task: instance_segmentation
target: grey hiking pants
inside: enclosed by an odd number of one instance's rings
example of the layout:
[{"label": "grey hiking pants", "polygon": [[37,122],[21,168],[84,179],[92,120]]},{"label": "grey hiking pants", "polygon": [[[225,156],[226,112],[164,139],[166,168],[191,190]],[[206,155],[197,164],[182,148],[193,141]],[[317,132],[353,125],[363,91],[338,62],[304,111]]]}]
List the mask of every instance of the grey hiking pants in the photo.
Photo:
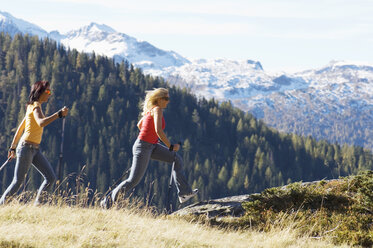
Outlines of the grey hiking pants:
[{"label": "grey hiking pants", "polygon": [[133,189],[142,179],[147,169],[150,159],[171,163],[175,160],[174,172],[172,173],[173,177],[173,181],[175,182],[178,194],[183,195],[191,193],[192,191],[191,187],[188,184],[184,175],[183,170],[183,165],[182,158],[175,152],[170,150],[166,147],[162,145],[149,143],[148,142],[137,139],[133,146],[133,159],[130,173],[129,178],[121,183],[113,190],[112,195],[112,199],[115,200],[117,194],[122,187],[126,193]]},{"label": "grey hiking pants", "polygon": [[34,146],[20,142],[17,148],[16,153],[17,156],[16,161],[14,175],[13,180],[3,194],[0,200],[0,204],[4,204],[6,197],[14,195],[18,190],[24,181],[27,172],[31,164],[41,173],[44,178],[43,182],[39,188],[38,193],[36,199],[36,203],[38,203],[40,195],[43,190],[49,190],[52,186],[56,180],[56,176],[50,164],[41,152],[39,148],[35,148]]}]

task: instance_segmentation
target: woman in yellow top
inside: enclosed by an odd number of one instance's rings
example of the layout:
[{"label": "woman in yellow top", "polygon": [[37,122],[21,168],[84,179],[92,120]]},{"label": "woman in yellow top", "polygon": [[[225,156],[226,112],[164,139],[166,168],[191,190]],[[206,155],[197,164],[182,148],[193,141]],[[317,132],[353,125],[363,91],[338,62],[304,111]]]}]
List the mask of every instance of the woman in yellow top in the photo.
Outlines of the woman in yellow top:
[{"label": "woman in yellow top", "polygon": [[15,194],[23,183],[26,174],[31,164],[41,173],[44,178],[44,180],[39,189],[36,199],[35,204],[39,204],[39,199],[40,195],[43,190],[49,190],[57,178],[50,164],[41,152],[39,146],[42,136],[43,128],[59,118],[62,118],[68,114],[68,108],[65,107],[50,116],[44,116],[41,106],[42,103],[47,102],[51,94],[50,85],[48,81],[37,81],[32,86],[27,105],[26,115],[19,126],[16,132],[8,153],[8,158],[12,158],[17,157],[13,180],[0,199],[0,204],[4,204],[6,197]]}]

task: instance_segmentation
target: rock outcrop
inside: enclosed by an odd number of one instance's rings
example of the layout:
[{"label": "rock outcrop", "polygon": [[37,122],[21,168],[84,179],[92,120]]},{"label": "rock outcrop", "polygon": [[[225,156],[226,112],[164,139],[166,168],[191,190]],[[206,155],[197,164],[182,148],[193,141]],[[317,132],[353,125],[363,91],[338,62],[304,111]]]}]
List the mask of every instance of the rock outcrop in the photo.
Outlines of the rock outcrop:
[{"label": "rock outcrop", "polygon": [[236,217],[242,216],[244,214],[244,210],[241,203],[245,202],[250,201],[253,194],[249,194],[245,195],[242,195],[222,198],[213,200],[203,201],[193,204],[174,212],[173,215],[183,216],[188,215],[192,215],[197,216],[204,215],[210,218],[219,217],[231,216]]},{"label": "rock outcrop", "polygon": [[[203,201],[193,204],[181,209],[174,212],[173,215],[184,216],[188,215],[199,216],[203,215],[210,218],[221,217],[228,217],[226,216],[235,217],[239,217],[243,215],[245,210],[243,209],[242,204],[244,202],[248,202],[253,200],[253,196],[260,195],[257,193],[250,194],[235,196],[227,197],[213,200]],[[316,185],[322,181],[313,181],[311,182],[301,182],[300,185],[302,187],[307,187],[311,185]],[[285,191],[289,189],[289,185],[278,187],[278,188]],[[338,179],[333,179],[331,180],[322,180],[326,182],[338,181]]]}]

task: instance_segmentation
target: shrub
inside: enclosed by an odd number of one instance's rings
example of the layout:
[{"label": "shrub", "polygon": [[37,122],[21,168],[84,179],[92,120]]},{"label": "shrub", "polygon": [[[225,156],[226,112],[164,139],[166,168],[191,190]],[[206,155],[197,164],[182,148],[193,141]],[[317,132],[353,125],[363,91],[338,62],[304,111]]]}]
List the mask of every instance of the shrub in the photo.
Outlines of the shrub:
[{"label": "shrub", "polygon": [[351,245],[360,245],[366,247],[373,246],[373,171],[367,171],[358,175],[337,179],[339,180],[323,181],[311,183],[294,183],[283,187],[267,189],[260,194],[252,195],[252,201],[243,203],[245,215],[236,223],[242,227],[248,227],[255,228],[259,230],[268,231],[274,228],[281,227],[292,226],[298,229],[301,235],[307,234],[318,238],[330,236],[336,244],[347,243]]}]

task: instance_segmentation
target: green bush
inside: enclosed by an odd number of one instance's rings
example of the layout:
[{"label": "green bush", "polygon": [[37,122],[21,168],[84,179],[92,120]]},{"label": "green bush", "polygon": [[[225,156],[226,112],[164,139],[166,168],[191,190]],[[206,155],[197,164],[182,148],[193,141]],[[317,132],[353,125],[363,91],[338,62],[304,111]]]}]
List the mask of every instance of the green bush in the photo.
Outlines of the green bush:
[{"label": "green bush", "polygon": [[347,243],[351,245],[359,245],[365,247],[369,247],[373,246],[373,171],[367,171],[355,176],[346,177],[338,180],[322,181],[307,184],[295,183],[283,187],[267,189],[260,194],[252,195],[252,201],[243,204],[246,214],[236,223],[242,227],[249,227],[264,231],[268,231],[274,228],[290,226],[298,229],[301,235],[305,234],[320,238],[329,236],[336,244]]}]

